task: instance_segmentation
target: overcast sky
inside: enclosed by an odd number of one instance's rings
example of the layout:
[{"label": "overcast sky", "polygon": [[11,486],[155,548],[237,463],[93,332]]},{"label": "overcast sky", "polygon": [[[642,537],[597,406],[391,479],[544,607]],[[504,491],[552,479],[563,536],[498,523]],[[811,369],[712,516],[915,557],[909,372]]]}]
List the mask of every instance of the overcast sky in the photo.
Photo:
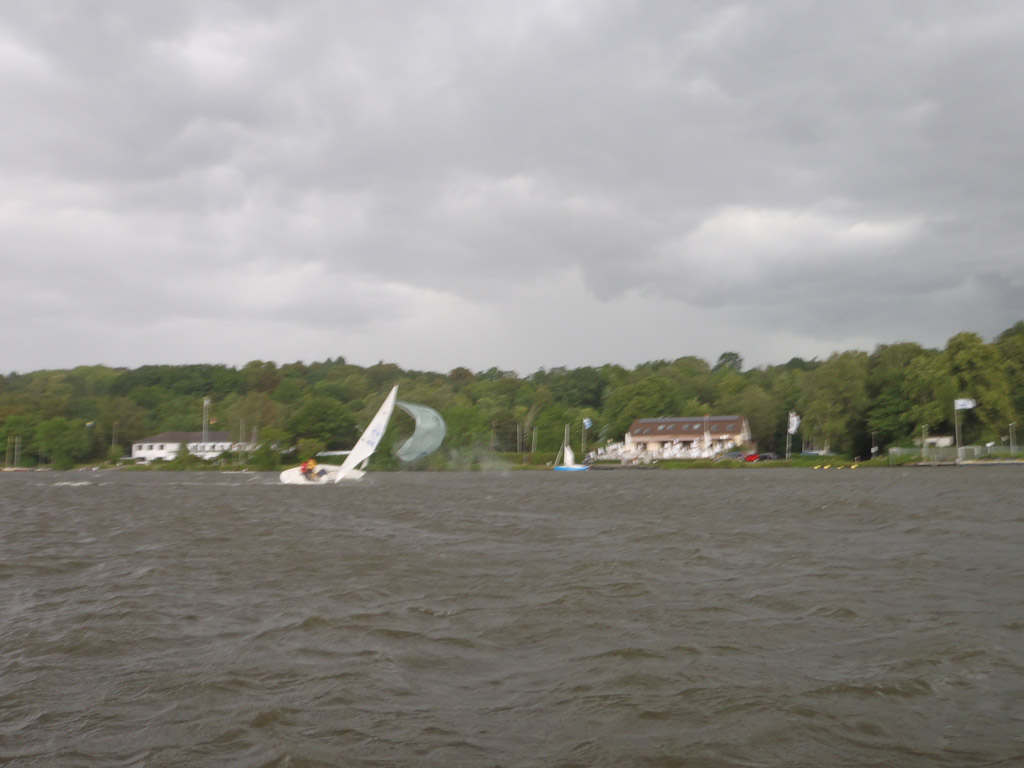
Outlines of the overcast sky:
[{"label": "overcast sky", "polygon": [[526,375],[542,367],[621,364],[738,352],[749,367],[905,340],[940,348],[952,334],[969,329],[989,339],[1024,316],[1024,2],[753,0],[427,0],[423,2],[228,0],[0,0],[0,350],[0,373],[96,364],[309,362],[339,357],[362,366],[384,361],[419,370],[503,368]]}]

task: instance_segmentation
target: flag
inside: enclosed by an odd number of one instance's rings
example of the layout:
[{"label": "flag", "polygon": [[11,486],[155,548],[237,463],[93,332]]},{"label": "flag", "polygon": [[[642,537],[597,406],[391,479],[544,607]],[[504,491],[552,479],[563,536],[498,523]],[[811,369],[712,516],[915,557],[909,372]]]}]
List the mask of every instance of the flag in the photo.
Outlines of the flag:
[{"label": "flag", "polygon": [[955,411],[956,410],[973,409],[976,405],[976,401],[973,399],[955,399],[954,404]]},{"label": "flag", "polygon": [[799,426],[801,419],[799,415],[795,412],[791,411],[789,414],[788,433],[791,434],[795,434]]},{"label": "flag", "polygon": [[583,424],[584,428],[588,429],[591,428],[593,423],[591,419],[587,418],[583,418]]}]

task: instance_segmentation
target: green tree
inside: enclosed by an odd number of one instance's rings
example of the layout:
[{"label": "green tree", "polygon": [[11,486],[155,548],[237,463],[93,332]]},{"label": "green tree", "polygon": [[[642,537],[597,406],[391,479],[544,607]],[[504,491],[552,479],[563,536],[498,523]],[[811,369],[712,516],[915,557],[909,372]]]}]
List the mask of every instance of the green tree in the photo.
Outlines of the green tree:
[{"label": "green tree", "polygon": [[952,431],[951,422],[947,422],[947,417],[951,417],[951,405],[955,396],[956,386],[951,375],[946,357],[938,351],[929,349],[909,362],[901,382],[901,389],[907,408],[908,437],[922,431],[932,434]]},{"label": "green tree", "polygon": [[738,373],[742,372],[743,360],[741,356],[735,352],[723,352],[719,357],[712,371],[716,373],[729,369]]},{"label": "green tree", "polygon": [[557,399],[572,407],[579,408],[583,407],[600,408],[606,383],[604,378],[599,370],[592,367],[586,367],[572,370],[558,369],[560,373],[550,384],[551,391]]},{"label": "green tree", "polygon": [[947,343],[946,352],[949,367],[957,387],[957,397],[976,399],[977,407],[961,416],[962,432],[965,441],[976,440],[983,434],[996,439],[1014,418],[1010,389],[998,350],[994,345],[986,344],[977,334],[965,332],[952,337]]},{"label": "green tree", "polygon": [[469,405],[458,405],[444,411],[442,415],[446,422],[447,429],[446,444],[453,449],[461,451],[477,449],[487,449],[490,425],[483,413],[479,410]]},{"label": "green tree", "polygon": [[864,415],[868,404],[867,391],[868,354],[858,351],[834,353],[826,362],[806,375],[805,409],[802,426],[805,437],[809,434],[821,446],[827,445],[835,452],[865,453],[871,442],[865,439]]},{"label": "green tree", "polygon": [[614,435],[625,435],[634,419],[666,417],[679,415],[681,401],[678,394],[678,390],[665,375],[651,375],[637,382],[613,389],[609,394],[604,407],[604,419],[611,427]]},{"label": "green tree", "polygon": [[[734,408],[729,408],[730,412],[747,418],[753,438],[757,441],[758,449],[775,451],[780,448],[779,437],[785,434],[787,410],[758,385],[753,385],[745,388],[740,394]],[[785,445],[783,436],[782,448]]]},{"label": "green tree", "polygon": [[240,387],[243,392],[255,391],[269,393],[275,390],[281,380],[275,363],[255,360],[246,364],[240,373]]},{"label": "green tree", "polygon": [[869,403],[867,417],[869,430],[874,438],[872,442],[880,448],[905,438],[916,430],[917,422],[911,413],[911,404],[905,393],[904,383],[908,369],[915,360],[925,354],[925,350],[914,342],[889,345],[879,345],[868,360],[868,393]]},{"label": "green tree", "polygon": [[1024,416],[1024,320],[1006,331],[997,338],[996,345],[1002,361],[1001,365],[1006,379],[1011,385],[1011,398],[1014,414],[1014,421]]},{"label": "green tree", "polygon": [[75,461],[87,457],[91,449],[91,434],[84,420],[58,417],[39,423],[35,436],[39,452],[49,459],[54,469],[70,469],[74,467]]},{"label": "green tree", "polygon": [[319,441],[330,449],[342,449],[351,447],[358,438],[359,434],[353,414],[343,405],[333,400],[322,397],[311,397],[301,407],[286,420],[286,428],[295,438]]}]

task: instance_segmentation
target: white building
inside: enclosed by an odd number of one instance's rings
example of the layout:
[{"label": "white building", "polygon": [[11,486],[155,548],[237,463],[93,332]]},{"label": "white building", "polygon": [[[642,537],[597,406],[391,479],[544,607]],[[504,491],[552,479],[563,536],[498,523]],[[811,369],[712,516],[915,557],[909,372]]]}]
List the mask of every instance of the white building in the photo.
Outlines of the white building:
[{"label": "white building", "polygon": [[216,458],[226,451],[240,450],[252,450],[254,445],[231,443],[229,432],[215,432],[207,431],[204,438],[204,432],[166,432],[153,436],[143,438],[133,443],[131,457],[138,463],[149,463],[156,459],[171,460],[177,456],[182,443],[186,444],[190,453],[202,459]]},{"label": "white building", "polygon": [[752,438],[746,418],[736,415],[695,417],[635,419],[625,437],[621,450],[622,458],[674,458],[689,459],[714,458],[742,446],[752,444]]}]

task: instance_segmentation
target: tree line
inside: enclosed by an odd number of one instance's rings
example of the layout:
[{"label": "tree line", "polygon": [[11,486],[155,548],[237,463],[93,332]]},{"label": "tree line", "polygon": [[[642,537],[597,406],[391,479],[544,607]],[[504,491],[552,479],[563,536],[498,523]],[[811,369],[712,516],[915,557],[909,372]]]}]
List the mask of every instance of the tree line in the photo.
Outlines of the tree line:
[{"label": "tree line", "polygon": [[[116,459],[129,453],[133,441],[166,431],[201,431],[204,399],[212,400],[210,429],[229,432],[232,441],[250,441],[308,455],[320,450],[349,448],[391,387],[398,384],[400,398],[434,407],[446,420],[448,432],[443,448],[431,461],[438,467],[455,465],[489,452],[553,453],[561,442],[564,425],[591,419],[588,446],[622,440],[633,418],[737,414],[746,416],[760,451],[780,451],[785,445],[788,412],[797,411],[803,419],[793,449],[809,444],[851,456],[868,456],[872,447],[909,446],[925,431],[931,435],[954,433],[954,398],[973,398],[976,408],[960,412],[963,443],[1004,442],[1024,408],[1024,323],[1020,321],[988,343],[973,332],[957,333],[939,350],[909,342],[879,345],[873,352],[838,351],[825,360],[793,358],[786,363],[746,369],[739,354],[725,351],[714,364],[693,356],[646,362],[631,369],[612,364],[595,367],[541,369],[526,376],[497,368],[476,372],[460,367],[446,373],[406,370],[387,362],[361,368],[338,358],[313,363],[252,361],[240,367],[211,364],[142,366],[134,369],[93,366],[0,375],[0,445],[6,448],[5,466],[13,463],[15,450],[22,466],[51,465],[58,468]],[[411,428],[397,414],[387,437],[390,441]]]}]

